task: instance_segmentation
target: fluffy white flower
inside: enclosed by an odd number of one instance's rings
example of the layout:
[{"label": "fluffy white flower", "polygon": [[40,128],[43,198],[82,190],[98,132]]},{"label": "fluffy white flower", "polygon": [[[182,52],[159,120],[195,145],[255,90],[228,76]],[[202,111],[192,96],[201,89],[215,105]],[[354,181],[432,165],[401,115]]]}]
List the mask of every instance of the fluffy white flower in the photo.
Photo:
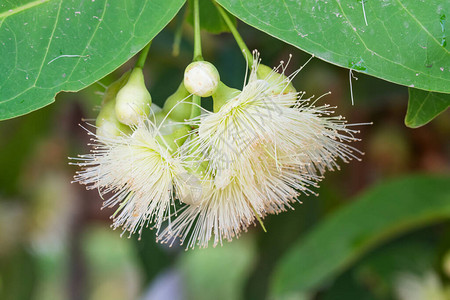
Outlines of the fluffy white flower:
[{"label": "fluffy white flower", "polygon": [[255,151],[250,159],[242,155],[226,169],[212,177],[203,180],[203,199],[196,204],[187,206],[159,236],[158,240],[171,245],[180,237],[182,244],[186,242],[186,247],[193,248],[197,245],[206,248],[213,237],[213,245],[222,244],[223,239],[230,241],[233,237],[239,236],[241,231],[247,231],[248,227],[268,214],[283,211],[290,206],[290,202],[294,202],[300,192],[309,193],[308,185],[315,185],[314,180],[318,180],[317,176],[308,174],[306,169],[302,169],[284,163],[284,158],[280,157],[277,166],[275,160],[261,147],[253,146]]},{"label": "fluffy white flower", "polygon": [[[184,242],[188,238],[187,247],[193,247],[197,244],[202,247],[206,247],[213,236],[215,245],[225,239],[229,240],[269,213],[277,213],[291,207],[290,203],[296,200],[299,193],[311,193],[308,186],[315,186],[325,171],[338,168],[337,160],[347,161],[357,157],[352,153],[357,150],[345,143],[358,140],[352,136],[356,131],[349,129],[342,117],[332,117],[329,105],[316,107],[307,100],[300,99],[303,94],[295,92],[283,92],[288,88],[292,77],[285,77],[281,80],[271,80],[271,76],[281,75],[274,72],[262,79],[257,78],[257,63],[252,69],[248,82],[243,89],[222,106],[216,113],[208,113],[201,116],[196,123],[198,130],[186,146],[196,150],[199,158],[202,154],[209,163],[205,176],[209,182],[209,191],[204,193],[199,205],[187,207],[157,238],[161,241],[171,243],[178,237]],[[274,90],[281,91],[277,95]]]},{"label": "fluffy white flower", "polygon": [[186,173],[183,160],[179,155],[172,154],[163,143],[159,130],[151,121],[146,120],[133,127],[132,133],[113,137],[100,137],[95,135],[93,147],[90,154],[79,156],[77,165],[83,168],[75,177],[75,181],[87,185],[87,189],[98,189],[101,195],[109,198],[103,202],[103,207],[117,207],[116,211],[112,216],[113,221],[112,228],[120,227],[131,234],[139,230],[139,234],[144,225],[152,224],[159,230],[162,222],[170,218],[174,211],[174,198],[184,184],[183,179]]}]

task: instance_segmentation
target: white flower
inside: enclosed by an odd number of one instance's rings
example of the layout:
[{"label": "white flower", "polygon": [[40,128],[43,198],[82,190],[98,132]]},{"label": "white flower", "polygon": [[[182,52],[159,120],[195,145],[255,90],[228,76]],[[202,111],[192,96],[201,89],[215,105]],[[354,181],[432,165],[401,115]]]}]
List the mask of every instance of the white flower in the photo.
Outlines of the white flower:
[{"label": "white flower", "polygon": [[101,195],[109,198],[103,202],[103,207],[117,207],[116,211],[112,216],[114,228],[120,227],[131,234],[142,230],[143,226],[154,223],[154,227],[159,230],[162,222],[170,218],[174,211],[174,199],[184,183],[182,177],[186,172],[183,158],[176,154],[172,154],[163,143],[159,130],[152,122],[147,119],[132,127],[132,133],[113,137],[100,137],[95,135],[93,148],[90,154],[79,156],[77,165],[83,168],[75,177],[75,181],[87,185],[87,189],[98,189]]},{"label": "white flower", "polygon": [[[347,161],[356,157],[353,153],[356,149],[344,143],[358,140],[352,136],[356,131],[348,129],[343,118],[330,116],[329,106],[315,107],[306,100],[301,99],[302,93],[293,92],[289,87],[292,77],[285,77],[281,80],[258,79],[256,72],[258,66],[254,64],[248,81],[243,90],[221,106],[217,112],[202,115],[195,123],[198,127],[197,132],[185,146],[197,150],[197,157],[203,155],[208,162],[205,178],[209,182],[209,192],[205,192],[199,205],[187,207],[158,237],[160,241],[171,243],[179,236],[183,243],[188,238],[187,247],[193,247],[197,244],[201,247],[206,247],[210,239],[214,236],[214,246],[224,239],[230,240],[248,227],[268,214],[278,213],[292,207],[290,203],[295,201],[299,193],[313,193],[307,186],[315,186],[325,171],[338,168],[337,160]],[[271,73],[267,76],[276,76],[280,74]],[[278,95],[273,91],[281,91]]]},{"label": "white flower", "polygon": [[[256,148],[250,160],[242,156],[221,173],[216,173],[215,178],[204,179],[202,187],[203,193],[203,199],[194,205],[186,206],[182,212],[164,229],[157,239],[171,245],[180,237],[182,244],[186,243],[187,248],[193,248],[197,245],[201,247],[207,247],[211,238],[213,238],[213,245],[222,244],[223,240],[231,241],[235,237],[239,236],[241,231],[247,231],[248,227],[264,217],[269,213],[275,213],[286,210],[286,206],[291,208],[290,203],[296,201],[299,192],[309,193],[308,185],[315,185],[313,178],[307,171],[287,165],[277,166],[275,162],[261,147],[259,152]],[[284,163],[284,158],[279,158],[280,165]]]}]

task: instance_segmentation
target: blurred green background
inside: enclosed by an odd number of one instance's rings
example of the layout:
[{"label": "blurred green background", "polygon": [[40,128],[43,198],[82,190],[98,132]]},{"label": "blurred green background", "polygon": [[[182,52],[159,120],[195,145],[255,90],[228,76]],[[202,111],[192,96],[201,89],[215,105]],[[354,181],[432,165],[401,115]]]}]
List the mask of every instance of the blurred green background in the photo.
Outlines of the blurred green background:
[{"label": "blurred green background", "polygon": [[[264,219],[267,234],[258,225],[238,239],[215,248],[188,250],[156,244],[153,231],[146,230],[140,241],[109,228],[111,211],[100,209],[102,201],[96,191],[86,191],[84,186],[70,183],[77,166],[70,166],[68,158],[89,152],[87,133],[79,125],[87,126],[84,121],[93,123],[102,99],[97,93],[132,66],[132,60],[96,84],[78,93],[61,93],[54,104],[25,116],[0,122],[0,299],[331,299],[447,299],[450,279],[450,180],[449,176],[450,124],[448,111],[427,125],[417,129],[408,129],[403,122],[407,104],[407,88],[357,73],[353,83],[354,107],[350,104],[349,71],[313,58],[294,80],[294,86],[309,96],[333,92],[319,101],[318,105],[327,103],[333,106],[352,123],[374,123],[360,127],[362,141],[354,145],[365,153],[362,160],[343,165],[340,172],[329,172],[318,190],[319,196],[301,196],[294,210]],[[176,24],[172,22],[153,42],[145,70],[146,80],[154,102],[160,105],[176,88],[182,79],[184,67],[190,62],[192,54],[192,28],[186,24],[178,57],[171,56]],[[242,88],[246,65],[239,50],[230,34],[212,35],[203,33],[203,56],[216,65],[224,82],[233,87]],[[250,49],[259,49],[264,64],[275,66],[293,55],[287,70],[294,71],[311,56],[241,23],[239,28]],[[364,235],[355,240],[355,230],[365,230]],[[352,246],[344,249],[337,246],[345,242]],[[204,106],[211,108],[211,103],[204,99]],[[355,206],[360,198],[364,205]]]}]

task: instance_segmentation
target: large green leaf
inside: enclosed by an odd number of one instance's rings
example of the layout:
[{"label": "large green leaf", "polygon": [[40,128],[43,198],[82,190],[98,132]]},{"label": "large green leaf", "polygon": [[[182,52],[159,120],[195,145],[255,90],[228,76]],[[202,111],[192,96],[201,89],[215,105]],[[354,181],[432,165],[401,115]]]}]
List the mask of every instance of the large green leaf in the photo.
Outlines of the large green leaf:
[{"label": "large green leaf", "polygon": [[409,88],[409,97],[407,113],[405,119],[405,124],[409,127],[416,128],[426,124],[429,122],[439,114],[446,110],[450,105],[450,94],[445,94],[432,92]]},{"label": "large green leaf", "polygon": [[396,0],[374,1],[361,0],[343,1],[338,0],[326,1],[263,0],[255,1],[230,0],[216,0],[233,14],[247,23],[263,31],[333,64],[359,71],[396,83],[425,90],[450,93],[450,55],[446,38],[450,31],[445,14],[449,12],[448,1],[436,0],[421,1],[413,0]]},{"label": "large green leaf", "polygon": [[131,1],[123,0],[111,1],[105,0],[87,1],[51,0],[19,1],[2,1],[0,5],[0,119],[10,118],[30,112],[53,102],[56,94],[61,91],[77,91],[91,84],[114,70],[143,48],[174,16],[186,0],[157,0]]},{"label": "large green leaf", "polygon": [[278,296],[290,295],[294,293],[310,291],[331,278],[375,246],[403,232],[450,218],[450,178],[433,176],[418,175],[390,181],[375,187],[356,199],[356,201],[327,219],[306,237],[295,245],[291,249],[282,259],[274,275],[271,288],[273,295]]}]

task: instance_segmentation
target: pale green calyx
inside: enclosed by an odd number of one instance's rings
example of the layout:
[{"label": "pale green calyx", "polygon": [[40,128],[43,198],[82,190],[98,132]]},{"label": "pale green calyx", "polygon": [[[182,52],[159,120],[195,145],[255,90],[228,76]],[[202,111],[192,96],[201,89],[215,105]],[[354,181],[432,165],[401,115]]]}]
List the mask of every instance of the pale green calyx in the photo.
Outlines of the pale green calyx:
[{"label": "pale green calyx", "polygon": [[213,100],[213,108],[214,112],[218,112],[223,105],[230,100],[236,97],[241,91],[237,89],[231,88],[227,86],[222,82],[219,82],[218,87],[216,91],[212,96]]},{"label": "pale green calyx", "polygon": [[208,62],[204,61],[197,61],[189,64],[185,70],[184,77],[184,85],[188,92],[201,97],[207,97],[212,95],[216,90],[218,86],[220,80],[220,76],[215,66]]},{"label": "pale green calyx", "polygon": [[166,148],[172,153],[178,149],[186,140],[191,127],[187,125],[181,124],[170,118],[166,117],[165,113],[161,111],[161,112],[155,114],[156,126],[160,127],[159,132],[161,134],[156,136],[156,139],[160,145]]},{"label": "pale green calyx", "polygon": [[258,79],[261,79],[266,81],[272,86],[271,93],[275,95],[282,94],[295,93],[297,92],[290,81],[288,77],[283,74],[277,72],[271,68],[263,64],[259,64],[257,68],[256,74]]},{"label": "pale green calyx", "polygon": [[163,112],[168,115],[168,117],[176,121],[182,122],[189,119],[191,113],[192,101],[192,97],[193,96],[189,97],[190,93],[186,90],[183,81],[179,86],[175,93],[168,97],[165,102],[163,108]]},{"label": "pale green calyx", "polygon": [[135,67],[131,73],[127,83],[117,92],[115,109],[116,115],[119,121],[127,125],[135,125],[143,118],[147,116],[150,111],[151,97],[145,85],[142,68]]}]

